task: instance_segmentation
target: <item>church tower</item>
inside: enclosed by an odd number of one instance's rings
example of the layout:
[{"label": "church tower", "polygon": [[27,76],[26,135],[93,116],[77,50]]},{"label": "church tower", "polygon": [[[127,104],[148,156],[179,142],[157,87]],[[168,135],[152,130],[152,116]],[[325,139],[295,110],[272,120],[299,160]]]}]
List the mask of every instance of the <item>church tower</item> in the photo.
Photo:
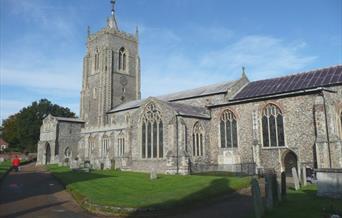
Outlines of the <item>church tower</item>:
[{"label": "church tower", "polygon": [[96,127],[105,125],[109,123],[107,112],[113,108],[128,101],[136,100],[141,98],[140,87],[140,61],[138,47],[138,29],[134,35],[120,31],[115,16],[115,0],[111,0],[112,8],[111,15],[107,20],[107,26],[94,34],[92,34],[88,28],[87,51],[83,61],[83,78],[81,94],[80,111],[81,119],[86,120],[86,127]]}]

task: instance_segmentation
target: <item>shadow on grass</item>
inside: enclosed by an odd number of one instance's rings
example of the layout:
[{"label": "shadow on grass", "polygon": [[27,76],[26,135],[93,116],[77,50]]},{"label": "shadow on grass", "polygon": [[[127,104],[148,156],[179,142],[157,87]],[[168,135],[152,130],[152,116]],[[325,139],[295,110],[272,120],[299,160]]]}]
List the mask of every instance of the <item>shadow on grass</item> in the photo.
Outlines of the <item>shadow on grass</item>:
[{"label": "shadow on grass", "polygon": [[[252,213],[252,198],[248,195],[241,195],[233,189],[229,188],[229,180],[226,178],[220,178],[212,181],[209,186],[206,187],[179,200],[170,200],[144,207],[140,207],[138,211],[129,214],[128,217],[135,217],[139,216],[150,217],[210,217],[246,217]],[[224,189],[224,193],[219,191]]]}]

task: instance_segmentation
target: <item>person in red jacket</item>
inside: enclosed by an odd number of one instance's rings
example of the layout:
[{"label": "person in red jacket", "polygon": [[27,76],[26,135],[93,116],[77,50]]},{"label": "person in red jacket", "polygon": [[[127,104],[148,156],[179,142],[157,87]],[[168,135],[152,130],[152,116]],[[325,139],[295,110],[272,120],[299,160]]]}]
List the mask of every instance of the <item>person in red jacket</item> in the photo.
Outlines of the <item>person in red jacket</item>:
[{"label": "person in red jacket", "polygon": [[12,166],[15,171],[18,172],[18,171],[20,164],[20,160],[17,155],[16,155],[14,159],[12,161]]}]

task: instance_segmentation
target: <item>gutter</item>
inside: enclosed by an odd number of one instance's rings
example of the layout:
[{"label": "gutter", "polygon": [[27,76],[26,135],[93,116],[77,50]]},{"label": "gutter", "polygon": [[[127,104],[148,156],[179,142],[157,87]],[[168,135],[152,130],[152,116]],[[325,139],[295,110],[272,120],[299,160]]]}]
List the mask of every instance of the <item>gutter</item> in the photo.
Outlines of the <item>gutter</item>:
[{"label": "gutter", "polygon": [[179,137],[178,133],[179,135],[178,120],[178,116],[179,116],[177,113],[176,118],[176,174],[179,174]]}]

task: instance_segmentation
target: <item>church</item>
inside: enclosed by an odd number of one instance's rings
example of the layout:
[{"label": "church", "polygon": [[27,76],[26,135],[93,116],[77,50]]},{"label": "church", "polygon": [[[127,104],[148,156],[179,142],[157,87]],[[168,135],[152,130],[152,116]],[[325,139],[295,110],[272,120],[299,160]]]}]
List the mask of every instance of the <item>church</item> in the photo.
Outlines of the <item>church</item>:
[{"label": "church", "polygon": [[119,30],[115,16],[113,3],[112,12],[107,21],[107,26],[95,33],[88,33],[87,44],[87,51],[83,60],[83,71],[79,119],[48,116],[43,120],[38,147],[37,164],[55,163],[78,167],[86,163],[97,169],[115,169],[146,172],[153,170],[159,173],[188,175],[194,172],[215,171],[226,171],[253,174],[269,169],[290,174],[292,166],[299,169],[303,167],[320,168],[342,168],[342,64],[305,72],[292,73],[287,76],[256,81],[250,81],[243,70],[241,77],[234,80],[169,94],[141,99],[141,76],[139,50],[139,33],[130,34]]}]

